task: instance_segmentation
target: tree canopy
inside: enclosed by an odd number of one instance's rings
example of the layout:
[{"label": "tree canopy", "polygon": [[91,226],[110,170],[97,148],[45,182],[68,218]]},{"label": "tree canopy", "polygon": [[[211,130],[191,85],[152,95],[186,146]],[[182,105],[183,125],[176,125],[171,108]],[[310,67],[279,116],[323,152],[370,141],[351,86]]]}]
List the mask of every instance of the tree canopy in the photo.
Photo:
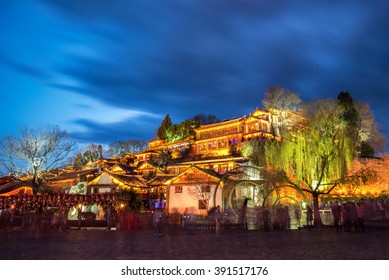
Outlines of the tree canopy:
[{"label": "tree canopy", "polygon": [[268,110],[269,114],[269,119],[272,131],[275,136],[281,136],[287,127],[288,117],[288,113],[295,113],[300,111],[302,107],[302,101],[297,93],[289,90],[283,87],[275,86],[276,87],[271,87],[265,91],[265,96],[262,102],[264,109]]},{"label": "tree canopy", "polygon": [[342,181],[346,175],[346,171],[355,155],[353,140],[347,129],[346,121],[342,121],[342,111],[334,100],[321,100],[314,103],[310,104],[309,118],[304,127],[286,135],[281,142],[273,141],[268,141],[266,149],[266,153],[267,161],[272,168],[282,172],[286,181],[293,186],[311,194],[313,198],[315,211],[315,223],[322,223],[318,211],[318,199],[319,195],[328,193]]},{"label": "tree canopy", "polygon": [[92,168],[96,167],[97,161],[103,158],[103,150],[102,145],[93,144],[89,144],[83,151],[78,152],[73,162],[73,168],[77,170],[81,170],[87,167]]},{"label": "tree canopy", "polygon": [[340,118],[346,123],[348,131],[354,141],[357,153],[359,157],[374,157],[376,153],[384,152],[385,146],[385,139],[379,130],[378,124],[375,122],[375,118],[367,103],[361,102],[355,102],[348,91],[338,93],[337,102],[342,112]]},{"label": "tree canopy", "polygon": [[200,125],[204,125],[216,123],[221,122],[221,120],[216,116],[212,114],[206,115],[203,113],[202,113],[195,115],[192,119],[196,124]]},{"label": "tree canopy", "polygon": [[167,132],[171,129],[172,125],[172,122],[170,117],[169,114],[167,114],[161,124],[158,130],[157,134],[159,139],[163,140],[167,140]]},{"label": "tree canopy", "polygon": [[117,157],[117,156],[121,157],[126,155],[127,154],[133,154],[137,153],[141,151],[145,148],[147,147],[147,142],[144,140],[130,139],[126,141],[120,141],[120,140],[110,143],[108,148],[107,155],[109,157]]},{"label": "tree canopy", "polygon": [[7,170],[15,176],[27,178],[27,182],[29,182],[35,194],[44,190],[44,185],[47,174],[50,170],[63,167],[69,163],[69,158],[73,153],[77,147],[75,143],[69,139],[66,131],[62,131],[58,126],[49,126],[43,127],[36,127],[28,126],[20,129],[17,134],[4,137],[0,147],[0,151],[3,164]]},{"label": "tree canopy", "polygon": [[193,137],[195,134],[194,128],[198,127],[199,124],[193,119],[187,119],[177,124],[173,124],[169,115],[167,114],[161,124],[159,128],[157,133],[159,139],[167,141],[171,143],[185,139],[189,137]]},{"label": "tree canopy", "polygon": [[277,86],[268,88],[265,92],[265,97],[262,101],[262,104],[265,109],[276,109],[284,112],[288,111],[289,112],[297,112],[301,110],[302,101],[297,93],[289,90],[283,87]]}]

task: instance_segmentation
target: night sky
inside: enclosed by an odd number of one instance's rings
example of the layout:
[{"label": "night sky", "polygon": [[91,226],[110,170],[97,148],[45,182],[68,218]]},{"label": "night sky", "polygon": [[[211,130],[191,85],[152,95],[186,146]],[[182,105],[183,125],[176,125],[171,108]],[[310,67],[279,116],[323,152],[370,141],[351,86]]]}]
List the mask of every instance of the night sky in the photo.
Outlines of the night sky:
[{"label": "night sky", "polygon": [[140,1],[120,0],[109,1],[63,0],[42,0],[28,1],[2,0],[0,15],[0,47],[1,123],[0,137],[13,133],[19,126],[55,124],[68,131],[73,139],[80,143],[108,144],[116,140],[141,139],[150,140],[156,137],[156,130],[168,112],[174,124],[199,113],[214,114],[223,120],[248,115],[261,105],[265,90],[272,86],[282,86],[299,93],[304,102],[319,98],[336,98],[340,91],[349,91],[355,100],[368,102],[385,136],[389,139],[389,119],[387,111],[389,100],[389,1],[266,1],[188,0]]}]

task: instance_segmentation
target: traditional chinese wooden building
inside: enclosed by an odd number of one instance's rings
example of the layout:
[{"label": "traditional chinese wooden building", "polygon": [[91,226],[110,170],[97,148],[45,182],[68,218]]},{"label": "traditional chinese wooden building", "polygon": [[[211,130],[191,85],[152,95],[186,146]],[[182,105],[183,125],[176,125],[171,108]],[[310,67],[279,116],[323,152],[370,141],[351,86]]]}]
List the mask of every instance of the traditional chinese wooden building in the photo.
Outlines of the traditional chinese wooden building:
[{"label": "traditional chinese wooden building", "polygon": [[49,179],[47,183],[50,188],[54,192],[66,193],[69,189],[72,186],[76,185],[80,182],[89,181],[96,177],[98,175],[99,169],[95,168],[91,168],[93,169],[89,169],[77,171],[72,171],[62,172],[55,176]]},{"label": "traditional chinese wooden building", "polygon": [[218,193],[214,193],[220,180],[221,175],[211,170],[202,169],[194,165],[182,172],[182,173],[168,180],[164,183],[167,189],[167,211],[170,213],[185,213],[183,212],[205,215],[210,207],[209,203],[213,197],[217,197],[216,201],[220,204],[221,200],[221,190],[219,189]]},{"label": "traditional chinese wooden building", "polygon": [[18,179],[13,178],[10,176],[2,176],[4,177],[0,177],[0,196],[7,196],[23,194],[32,194],[33,192],[31,187],[28,183]]},{"label": "traditional chinese wooden building", "polygon": [[[209,187],[209,195],[216,198],[213,203],[223,203],[223,199],[217,200],[223,188],[216,189],[216,185],[220,184],[221,178],[227,174],[238,172],[240,167],[247,166],[247,160],[241,154],[244,143],[253,139],[273,139],[280,140],[280,128],[299,126],[303,118],[293,113],[261,110],[257,109],[249,115],[195,128],[195,135],[187,138],[172,142],[156,139],[149,142],[147,148],[134,155],[127,155],[122,158],[104,159],[97,162],[98,167],[80,171],[66,170],[60,171],[48,180],[48,184],[53,190],[62,191],[81,182],[87,182],[87,193],[114,193],[122,189],[132,189],[139,193],[143,199],[151,202],[166,199],[168,211],[177,211],[181,213],[187,208],[201,214],[210,204],[204,203],[204,199],[194,198],[193,189],[197,186]],[[376,182],[364,184],[363,179],[358,187],[353,187],[341,185],[333,191],[332,195],[340,197],[349,196],[377,196],[389,191],[389,183],[387,174],[388,166],[388,157],[380,159],[360,160],[355,163],[355,169],[369,166],[380,173]],[[0,181],[0,195],[17,193],[22,191],[29,192],[29,187],[24,183],[3,177]],[[292,201],[297,196],[287,189],[277,190],[278,194]],[[160,154],[167,153],[171,156],[169,160],[164,166],[159,166],[157,160]],[[247,193],[253,193],[244,181],[239,190],[247,187]],[[260,188],[259,184],[260,179],[256,178],[254,188]]]}]

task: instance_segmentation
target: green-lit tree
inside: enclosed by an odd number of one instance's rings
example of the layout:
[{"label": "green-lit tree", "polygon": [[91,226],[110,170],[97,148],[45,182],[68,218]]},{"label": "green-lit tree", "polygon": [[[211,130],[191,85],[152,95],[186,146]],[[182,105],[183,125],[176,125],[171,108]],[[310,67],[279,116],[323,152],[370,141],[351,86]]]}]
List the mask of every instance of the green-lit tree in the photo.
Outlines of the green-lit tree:
[{"label": "green-lit tree", "polygon": [[381,132],[373,114],[370,109],[368,104],[363,102],[355,102],[348,91],[338,93],[337,102],[342,112],[341,115],[342,120],[346,123],[348,132],[354,141],[357,153],[359,157],[374,157],[376,153],[384,152],[386,141]]},{"label": "green-lit tree", "polygon": [[[345,124],[349,134],[350,138],[353,142],[356,149],[357,154],[363,157],[365,156],[365,151],[368,151],[366,142],[361,141],[360,129],[361,123],[361,119],[357,110],[355,107],[355,104],[352,98],[350,93],[347,91],[343,91],[338,94],[337,103],[341,111],[340,116],[342,120]],[[363,154],[362,151],[362,144],[363,146]],[[371,156],[371,151],[368,152]],[[374,150],[373,155],[374,157]]]},{"label": "green-lit tree", "polygon": [[252,164],[256,166],[262,167],[266,166],[265,150],[266,140],[264,139],[251,139],[243,144],[242,148],[242,152],[241,152],[244,157],[249,158]]},{"label": "green-lit tree", "polygon": [[170,117],[169,114],[167,114],[161,124],[158,130],[157,134],[159,139],[161,140],[165,140],[169,137],[167,135],[168,131],[170,131],[172,127],[172,122]]},{"label": "green-lit tree", "polygon": [[340,116],[341,117],[343,121],[345,121],[347,125],[353,129],[353,130],[358,131],[358,130],[360,119],[358,112],[355,107],[354,102],[352,98],[350,93],[347,91],[343,91],[338,94],[337,101],[338,105],[341,107],[341,111]]},{"label": "green-lit tree", "polygon": [[194,128],[198,126],[198,122],[196,120],[190,119],[185,120],[180,123],[174,124],[173,125],[169,115],[166,115],[165,119],[162,122],[158,130],[158,137],[160,140],[164,140],[170,142],[168,143],[172,143],[188,138],[188,137],[192,137],[196,134]]},{"label": "green-lit tree", "polygon": [[268,141],[266,147],[266,154],[267,162],[276,170],[280,171],[284,176],[285,182],[312,195],[314,210],[314,224],[318,226],[322,224],[319,212],[319,195],[328,194],[339,184],[347,179],[347,170],[351,163],[355,155],[354,145],[352,137],[348,132],[347,124],[342,117],[342,111],[335,101],[329,100],[322,100],[309,105],[308,119],[303,129],[295,129],[292,133],[285,135],[281,142],[273,141]]}]

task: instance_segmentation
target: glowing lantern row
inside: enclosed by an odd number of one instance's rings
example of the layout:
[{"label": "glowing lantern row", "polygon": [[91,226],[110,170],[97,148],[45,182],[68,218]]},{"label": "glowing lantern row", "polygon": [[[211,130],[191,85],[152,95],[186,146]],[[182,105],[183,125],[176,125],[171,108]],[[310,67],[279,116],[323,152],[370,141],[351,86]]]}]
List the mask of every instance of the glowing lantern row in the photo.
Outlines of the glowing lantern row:
[{"label": "glowing lantern row", "polygon": [[49,207],[58,208],[68,208],[79,205],[90,205],[97,204],[106,207],[109,205],[116,206],[120,199],[117,194],[89,194],[85,195],[69,194],[41,195],[22,195],[6,196],[0,197],[0,209],[11,209],[17,211],[31,211],[40,208],[44,209]]}]

